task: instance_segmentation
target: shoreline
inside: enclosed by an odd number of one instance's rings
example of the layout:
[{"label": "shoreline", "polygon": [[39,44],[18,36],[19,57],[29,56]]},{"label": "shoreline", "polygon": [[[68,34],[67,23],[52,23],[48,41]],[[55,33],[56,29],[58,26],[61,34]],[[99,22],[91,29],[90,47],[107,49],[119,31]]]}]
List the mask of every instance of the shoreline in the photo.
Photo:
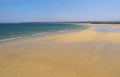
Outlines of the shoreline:
[{"label": "shoreline", "polygon": [[[82,31],[88,29],[90,26],[85,24],[74,24],[74,25],[86,26],[86,29],[74,29],[74,30],[60,30],[60,31],[55,31],[55,32],[43,32],[43,33],[36,33],[36,34],[29,35],[28,36],[26,35],[27,36],[13,37],[13,38],[3,39],[3,40],[0,40],[1,45],[2,43],[12,42],[13,41],[14,42],[14,41],[25,40],[25,39],[32,39],[32,38],[34,39],[34,38],[40,38],[40,39],[43,39],[47,37],[50,37],[50,36],[55,36],[60,34],[61,35],[61,34],[67,34],[67,33],[78,32],[78,31]],[[66,24],[70,24],[70,23],[66,23]],[[71,24],[72,24],[72,23]]]},{"label": "shoreline", "polygon": [[108,25],[102,24],[98,24],[100,25],[94,24],[95,25],[91,24],[87,24],[90,26],[87,30],[84,30],[80,32],[79,31],[77,32],[70,33],[66,34],[62,35],[64,34],[49,37],[47,38],[58,42],[62,42],[71,43],[69,42],[73,43],[71,42],[77,42],[75,43],[80,42],[78,43],[83,42],[91,42],[102,43],[100,42],[105,43],[120,44],[120,27],[114,27],[116,26],[111,24],[111,25],[106,24]]},{"label": "shoreline", "polygon": [[[32,38],[36,38],[37,37],[42,39],[42,38],[46,37],[59,35],[72,33],[73,32],[79,32],[87,29],[91,27],[92,28],[94,26],[98,27],[96,26],[100,27],[98,26],[110,26],[114,28],[119,28],[119,32],[120,30],[120,24],[91,24],[81,23],[83,24],[80,23],[75,23],[78,25],[86,26],[88,28],[81,30],[83,29],[79,30],[64,30],[53,32],[48,32],[38,33],[30,35],[26,36],[28,35],[24,36],[16,37],[6,39],[0,40],[0,43],[3,43],[16,40],[22,40]],[[75,24],[73,23],[65,23],[68,24]],[[107,32],[106,30],[105,34]],[[113,27],[113,25],[114,25],[114,26]],[[94,30],[95,32],[95,29]],[[96,30],[96,32],[97,32],[97,31]],[[103,32],[104,32],[104,31],[103,30]]]},{"label": "shoreline", "polygon": [[[97,31],[96,32],[95,27],[99,26],[97,27],[101,26],[99,27],[104,26],[102,27],[106,26],[110,27],[109,26],[113,27],[113,28],[119,28],[120,30],[120,28],[118,24],[117,25],[117,27],[116,26],[116,25],[110,24],[111,25],[107,24],[99,24],[101,25],[95,24],[75,24],[78,25],[83,25],[88,27],[86,29],[76,30],[69,30],[54,32],[47,33],[42,35],[34,35],[23,37],[17,37],[17,39],[14,39],[14,38],[11,40],[6,41],[2,41],[1,40],[0,45],[15,42],[31,40],[32,42],[32,39],[41,40],[41,41],[44,40],[54,41],[58,42],[56,41],[61,42],[66,42],[66,43],[71,42],[72,44],[72,39],[70,42],[69,39],[70,39],[73,37],[75,37],[76,38],[77,35],[77,38],[78,39],[74,39],[73,42],[77,43],[76,42],[80,43],[84,42],[82,43],[86,42],[97,43],[106,43],[116,44],[118,43],[119,45],[120,41],[120,40],[115,40],[120,38],[119,36],[120,34],[119,32],[103,32],[105,31],[101,32]],[[99,41],[98,39],[97,41],[97,38],[96,39],[87,37],[87,35],[91,36],[91,37],[98,37]],[[105,41],[107,40],[103,39],[105,36],[108,36],[106,39],[108,39],[108,42]],[[65,39],[60,39],[65,37],[66,38],[65,41],[63,40]],[[79,34],[80,36],[84,38],[82,38],[78,37]],[[102,40],[99,39],[99,38],[103,37]],[[100,36],[100,35],[104,35],[104,36]],[[59,39],[54,39],[57,38]],[[82,40],[77,40],[80,39]],[[72,33],[72,37],[71,35]],[[97,35],[99,36],[96,36]],[[112,40],[109,40],[110,39]]]},{"label": "shoreline", "polygon": [[[98,35],[96,34],[97,32],[99,37],[99,34],[104,34],[102,35],[108,34],[106,35],[110,35],[112,36],[107,38],[110,38],[115,35],[114,34],[116,35],[114,36],[120,35],[120,33],[118,32],[113,33],[115,32],[106,32],[102,31],[104,32],[95,31],[95,29],[94,28],[98,26],[98,27],[101,26],[110,26],[114,28],[119,28],[120,30],[120,25],[116,24],[118,25],[108,24],[76,24],[79,25],[86,26],[87,28],[86,29],[76,30],[68,30],[62,31],[52,32],[41,35],[37,35],[37,34],[24,37],[19,37],[21,38],[17,37],[17,39],[14,39],[14,38],[11,40],[5,41],[1,41],[0,44],[3,45],[1,44],[5,44],[9,43],[7,44],[14,42],[24,41],[27,40],[25,41],[30,40],[32,41],[32,39],[37,39],[38,41],[38,39],[42,41],[43,40],[48,40],[52,41],[52,40],[56,41],[54,38],[60,37],[60,38],[64,37],[65,35],[70,36],[71,36],[72,33],[74,37],[74,34],[76,34],[76,33],[79,34],[84,35],[82,34],[88,35],[90,32],[92,34],[91,38],[92,37],[96,37],[98,36],[93,36],[93,33],[94,34]],[[98,40],[98,42],[93,39],[93,41],[91,41],[92,42],[96,43],[100,43],[100,42],[104,43],[106,41],[102,41],[104,42]],[[114,41],[110,42],[109,41],[107,42],[105,43],[113,43],[114,44],[118,42],[119,45],[120,41],[120,40],[116,40],[116,42],[112,42]],[[84,41],[89,39],[87,39],[83,40],[81,40],[81,42],[83,41],[83,43],[86,42],[90,42],[90,41],[86,41]],[[79,41],[75,41],[79,43],[80,41]],[[67,38],[65,39],[69,39],[71,38]],[[56,40],[61,41],[59,39]],[[112,40],[114,38],[110,39]],[[61,37],[59,36],[63,36]],[[85,38],[87,38],[86,36]],[[79,39],[81,39],[80,37]],[[75,42],[74,40],[73,42]],[[75,35],[76,36],[78,35]]]}]

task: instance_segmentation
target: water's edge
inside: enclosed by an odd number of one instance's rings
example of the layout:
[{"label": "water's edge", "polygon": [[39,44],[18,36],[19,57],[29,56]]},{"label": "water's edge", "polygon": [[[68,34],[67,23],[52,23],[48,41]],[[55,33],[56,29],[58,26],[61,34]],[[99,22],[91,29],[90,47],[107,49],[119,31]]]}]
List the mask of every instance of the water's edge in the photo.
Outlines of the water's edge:
[{"label": "water's edge", "polygon": [[50,36],[54,36],[55,35],[68,33],[81,31],[89,28],[91,26],[86,25],[74,24],[72,25],[84,26],[84,28],[83,29],[79,29],[67,30],[62,30],[50,32],[45,32],[37,33],[29,35],[27,35],[16,37],[6,39],[2,39],[1,38],[0,43],[5,43],[10,41],[19,40],[25,39],[28,38],[35,38],[36,37],[43,38],[47,36],[47,37]]}]

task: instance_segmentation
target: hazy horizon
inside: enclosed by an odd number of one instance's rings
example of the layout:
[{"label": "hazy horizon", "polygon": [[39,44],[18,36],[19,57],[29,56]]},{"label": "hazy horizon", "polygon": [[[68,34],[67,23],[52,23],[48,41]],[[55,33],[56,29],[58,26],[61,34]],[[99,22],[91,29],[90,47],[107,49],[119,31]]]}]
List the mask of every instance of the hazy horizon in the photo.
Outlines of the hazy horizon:
[{"label": "hazy horizon", "polygon": [[120,0],[52,0],[54,1],[46,0],[12,0],[0,0],[0,23],[11,23],[28,22],[67,22],[85,21],[120,21],[120,4],[119,6]]}]

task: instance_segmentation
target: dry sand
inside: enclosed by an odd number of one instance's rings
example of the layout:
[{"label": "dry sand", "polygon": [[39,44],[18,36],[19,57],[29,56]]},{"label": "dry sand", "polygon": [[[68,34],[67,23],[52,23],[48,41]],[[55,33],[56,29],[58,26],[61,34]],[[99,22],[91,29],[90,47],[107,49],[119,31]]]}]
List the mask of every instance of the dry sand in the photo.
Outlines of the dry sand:
[{"label": "dry sand", "polygon": [[112,33],[98,32],[94,31],[92,26],[92,28],[83,31],[77,32],[73,32],[64,34],[60,34],[55,36],[49,36],[46,38],[42,40],[39,37],[13,41],[11,42],[0,44],[0,77],[120,77],[120,37],[120,33]]}]

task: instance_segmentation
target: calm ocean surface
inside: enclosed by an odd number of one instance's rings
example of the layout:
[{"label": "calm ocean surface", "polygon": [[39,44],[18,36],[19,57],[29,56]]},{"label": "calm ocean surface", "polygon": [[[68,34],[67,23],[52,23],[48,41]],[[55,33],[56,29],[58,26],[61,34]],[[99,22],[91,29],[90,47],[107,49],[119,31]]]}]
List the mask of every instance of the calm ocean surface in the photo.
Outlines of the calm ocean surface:
[{"label": "calm ocean surface", "polygon": [[15,39],[23,37],[31,36],[32,35],[37,35],[35,34],[40,35],[42,35],[53,32],[62,32],[67,31],[80,30],[88,28],[86,26],[82,26],[81,24],[81,26],[76,24],[55,24],[41,23],[37,24],[39,23],[17,23],[15,24],[0,24],[0,41],[12,40]]}]

